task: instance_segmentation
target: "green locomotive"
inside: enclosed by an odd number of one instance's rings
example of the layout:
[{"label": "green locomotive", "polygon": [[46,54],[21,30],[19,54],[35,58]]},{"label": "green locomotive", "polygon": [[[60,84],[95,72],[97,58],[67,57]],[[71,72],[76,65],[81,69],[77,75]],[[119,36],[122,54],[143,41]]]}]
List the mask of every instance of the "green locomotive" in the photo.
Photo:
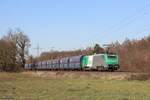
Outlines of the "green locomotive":
[{"label": "green locomotive", "polygon": [[110,54],[104,53],[106,54],[97,54],[84,56],[82,60],[82,68],[85,69],[90,69],[105,70],[112,70],[110,71],[117,70],[119,67],[119,58],[117,54]]}]

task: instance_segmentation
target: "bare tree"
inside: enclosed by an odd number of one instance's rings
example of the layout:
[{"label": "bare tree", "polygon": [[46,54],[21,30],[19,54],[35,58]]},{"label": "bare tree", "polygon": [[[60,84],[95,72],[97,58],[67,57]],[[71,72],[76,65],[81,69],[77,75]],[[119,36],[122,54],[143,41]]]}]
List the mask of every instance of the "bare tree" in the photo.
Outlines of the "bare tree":
[{"label": "bare tree", "polygon": [[25,36],[25,33],[19,29],[17,29],[14,31],[10,29],[8,32],[7,36],[4,36],[4,39],[10,41],[12,42],[10,43],[14,43],[11,45],[15,45],[16,49],[16,55],[17,53],[16,59],[17,63],[21,65],[23,68],[24,66],[26,62],[25,58],[27,54],[28,56],[28,50],[30,46],[30,40],[26,34]]},{"label": "bare tree", "polygon": [[27,35],[23,34],[25,33],[19,29],[18,29],[13,36],[13,39],[16,43],[18,56],[18,60],[21,64],[23,68],[26,62],[25,57],[27,54],[28,56],[28,50],[30,46],[30,40]]}]

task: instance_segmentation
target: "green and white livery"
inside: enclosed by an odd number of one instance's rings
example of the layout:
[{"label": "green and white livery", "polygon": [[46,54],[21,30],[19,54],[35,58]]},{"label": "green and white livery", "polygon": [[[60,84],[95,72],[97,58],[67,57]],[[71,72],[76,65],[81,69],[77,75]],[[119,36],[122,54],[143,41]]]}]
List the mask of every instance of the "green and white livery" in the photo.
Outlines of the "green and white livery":
[{"label": "green and white livery", "polygon": [[91,69],[96,70],[113,70],[111,71],[116,70],[119,68],[119,60],[118,55],[114,54],[93,54],[95,55],[91,55],[83,56],[82,63],[82,68],[86,69],[90,69],[91,71]]}]

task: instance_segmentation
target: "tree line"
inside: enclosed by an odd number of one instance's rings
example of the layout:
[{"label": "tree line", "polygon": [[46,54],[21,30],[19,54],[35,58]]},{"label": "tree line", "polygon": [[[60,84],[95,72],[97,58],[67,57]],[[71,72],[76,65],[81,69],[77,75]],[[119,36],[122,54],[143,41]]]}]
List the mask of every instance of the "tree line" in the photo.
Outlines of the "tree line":
[{"label": "tree line", "polygon": [[[95,46],[93,47],[87,47],[86,49],[82,49],[66,51],[55,51],[51,52],[51,51],[41,53],[40,57],[38,57],[28,56],[28,50],[30,46],[30,40],[28,36],[22,31],[19,29],[15,29],[17,30],[10,30],[6,35],[1,38],[0,39],[0,71],[18,71],[23,70],[25,63],[32,63],[36,62],[41,61],[52,59],[56,59],[73,56],[82,55],[90,55],[96,53],[105,53],[107,49],[110,53],[116,53],[119,55],[120,61],[120,70],[124,71],[141,72],[150,72],[150,36],[145,37],[139,40],[133,40],[127,39],[123,42],[121,43],[117,42],[119,41],[112,43],[105,48],[102,48],[99,44],[95,44]],[[29,59],[26,61],[27,56]]]},{"label": "tree line", "polygon": [[26,62],[26,57],[28,53],[28,49],[30,45],[30,41],[27,35],[25,35],[25,33],[19,29],[15,29],[17,30],[8,30],[10,31],[6,34],[8,35],[3,36],[0,40],[0,71],[19,71],[23,69]]},{"label": "tree line", "polygon": [[96,53],[107,53],[105,52],[109,51],[109,53],[116,53],[118,54],[120,59],[119,58],[120,66],[121,66],[120,69],[122,71],[141,72],[150,72],[150,36],[148,36],[138,40],[134,39],[135,40],[126,39],[121,43],[117,41],[113,43],[110,43],[106,48],[102,48],[99,44],[95,44],[95,46],[93,47],[87,47],[86,49],[82,50],[81,49],[70,51],[63,51],[45,52],[41,53],[40,57],[37,57],[31,60],[40,61],[51,59],[58,59],[60,58],[73,56],[80,55],[88,55]]},{"label": "tree line", "polygon": [[96,53],[104,53],[105,52],[104,48],[102,48],[99,44],[95,44],[95,46],[93,47],[88,47],[82,50],[82,49],[73,50],[67,51],[57,51],[57,50],[50,52],[52,51],[46,52],[42,52],[40,56],[41,57],[37,57],[33,58],[32,56],[28,57],[30,58],[28,61],[29,63],[34,62],[47,60],[52,59],[58,59],[68,57],[82,55],[90,55]]},{"label": "tree line", "polygon": [[115,48],[119,54],[120,58],[121,70],[125,71],[129,71],[144,72],[150,72],[150,36],[146,36],[148,37],[145,37],[139,40],[131,40],[127,39],[121,44],[118,42],[115,43]]}]

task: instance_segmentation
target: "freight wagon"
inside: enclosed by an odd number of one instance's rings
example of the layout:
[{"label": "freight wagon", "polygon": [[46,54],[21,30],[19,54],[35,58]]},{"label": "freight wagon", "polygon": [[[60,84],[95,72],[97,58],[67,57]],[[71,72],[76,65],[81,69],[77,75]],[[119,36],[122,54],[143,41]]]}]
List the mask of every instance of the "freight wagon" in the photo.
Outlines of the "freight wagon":
[{"label": "freight wagon", "polygon": [[60,59],[56,59],[45,61],[35,63],[25,64],[25,69],[29,70],[33,69],[42,70],[42,69],[47,70],[108,70],[113,71],[118,69],[119,67],[119,58],[117,54],[96,54],[92,55],[84,55],[69,57]]}]

